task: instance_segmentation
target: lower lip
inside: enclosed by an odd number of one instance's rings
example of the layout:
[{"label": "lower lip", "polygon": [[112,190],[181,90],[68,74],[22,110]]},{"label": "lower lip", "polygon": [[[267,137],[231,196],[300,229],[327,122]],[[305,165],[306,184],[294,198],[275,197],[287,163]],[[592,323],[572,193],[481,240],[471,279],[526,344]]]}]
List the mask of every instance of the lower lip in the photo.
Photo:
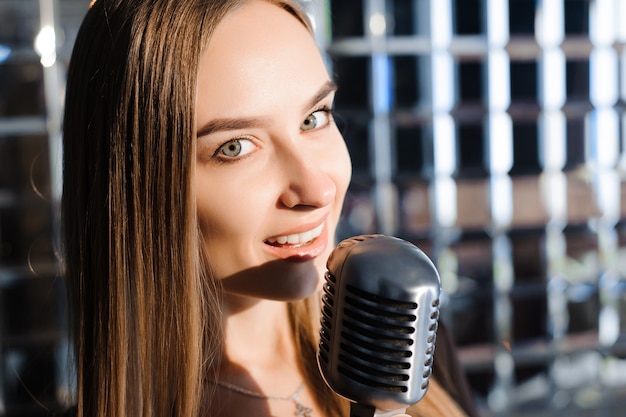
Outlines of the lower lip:
[{"label": "lower lip", "polygon": [[291,245],[278,246],[266,245],[268,251],[279,258],[293,262],[304,262],[312,260],[316,258],[324,252],[327,247],[328,239],[328,230],[326,225],[320,235],[304,246],[289,246]]}]

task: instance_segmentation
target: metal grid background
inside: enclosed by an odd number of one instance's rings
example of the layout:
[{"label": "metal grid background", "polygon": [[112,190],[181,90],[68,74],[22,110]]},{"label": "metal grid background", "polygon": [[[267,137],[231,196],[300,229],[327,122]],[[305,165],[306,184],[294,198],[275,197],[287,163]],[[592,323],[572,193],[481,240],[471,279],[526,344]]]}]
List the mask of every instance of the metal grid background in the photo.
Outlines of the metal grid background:
[{"label": "metal grid background", "polygon": [[[377,232],[397,235],[415,242],[433,258],[441,272],[446,299],[442,314],[460,345],[460,356],[484,415],[618,415],[626,405],[626,331],[625,195],[622,178],[626,165],[626,134],[623,102],[626,95],[626,0],[303,0],[313,17],[319,42],[338,81],[336,116],[352,154],[354,172],[338,237]],[[58,277],[55,248],[59,163],[58,137],[64,72],[75,32],[86,9],[87,0],[0,0],[0,353],[0,416],[42,416],[64,406],[71,395],[71,368],[68,364],[62,281]],[[48,23],[57,29],[57,61],[44,67],[32,46],[38,31]],[[3,46],[12,48],[8,58],[2,61]]]},{"label": "metal grid background", "polygon": [[619,415],[624,406],[626,372],[624,360],[625,292],[623,172],[625,167],[624,129],[626,2],[619,0],[367,0],[330,3],[324,41],[340,87],[337,99],[337,113],[345,122],[344,132],[356,165],[347,209],[346,234],[381,232],[400,236],[418,243],[436,260],[448,298],[443,317],[451,325],[461,349],[460,354],[484,413],[497,415],[553,413]]}]

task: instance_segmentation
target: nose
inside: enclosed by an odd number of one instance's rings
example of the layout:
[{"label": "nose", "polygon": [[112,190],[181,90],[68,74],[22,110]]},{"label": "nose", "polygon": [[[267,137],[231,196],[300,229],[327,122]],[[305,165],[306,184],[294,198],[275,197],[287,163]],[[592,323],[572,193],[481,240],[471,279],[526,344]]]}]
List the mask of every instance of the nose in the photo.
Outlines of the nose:
[{"label": "nose", "polygon": [[281,175],[284,175],[285,182],[285,186],[280,196],[279,204],[287,208],[317,208],[324,207],[332,203],[335,197],[337,191],[337,187],[329,171],[324,168],[324,159],[323,155],[317,155],[313,152],[308,153],[306,152],[287,152],[280,158],[284,159],[283,164],[283,169]]}]

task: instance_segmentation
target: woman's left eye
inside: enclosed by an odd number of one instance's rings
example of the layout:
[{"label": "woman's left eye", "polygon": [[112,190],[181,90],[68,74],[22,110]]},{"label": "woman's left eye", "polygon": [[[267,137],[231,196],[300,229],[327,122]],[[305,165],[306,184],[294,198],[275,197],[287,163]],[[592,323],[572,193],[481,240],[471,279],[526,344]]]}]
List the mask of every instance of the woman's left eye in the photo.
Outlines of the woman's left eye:
[{"label": "woman's left eye", "polygon": [[253,151],[254,151],[255,147],[254,143],[250,140],[242,138],[236,138],[238,139],[233,139],[221,145],[216,151],[214,156],[221,159],[233,159],[238,158],[244,156]]},{"label": "woman's left eye", "polygon": [[306,131],[315,129],[323,127],[329,124],[331,117],[329,109],[320,109],[310,114],[304,121],[301,126],[301,130]]}]

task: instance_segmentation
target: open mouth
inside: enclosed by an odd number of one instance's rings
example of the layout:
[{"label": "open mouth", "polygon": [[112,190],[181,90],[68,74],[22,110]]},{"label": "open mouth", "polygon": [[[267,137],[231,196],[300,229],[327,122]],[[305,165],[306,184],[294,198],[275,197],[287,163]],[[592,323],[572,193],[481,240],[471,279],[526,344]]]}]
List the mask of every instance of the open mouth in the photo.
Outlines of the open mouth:
[{"label": "open mouth", "polygon": [[312,243],[322,232],[324,227],[324,222],[314,229],[300,233],[273,237],[266,240],[265,243],[269,245],[277,247],[284,246],[300,247],[308,245]]}]

